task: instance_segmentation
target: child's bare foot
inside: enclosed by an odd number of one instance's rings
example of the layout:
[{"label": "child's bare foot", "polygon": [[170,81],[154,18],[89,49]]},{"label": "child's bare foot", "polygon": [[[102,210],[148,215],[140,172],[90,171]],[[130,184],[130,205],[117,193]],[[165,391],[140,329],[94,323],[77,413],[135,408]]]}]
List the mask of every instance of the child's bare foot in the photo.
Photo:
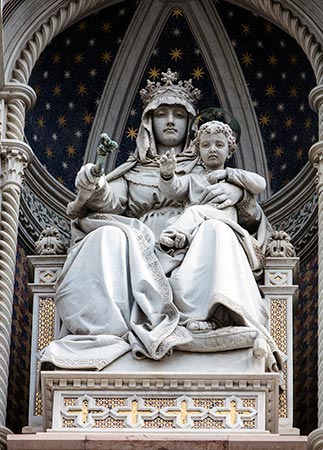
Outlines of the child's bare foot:
[{"label": "child's bare foot", "polygon": [[185,247],[186,245],[186,236],[183,234],[179,232],[176,232],[175,238],[174,240],[175,248],[180,249]]},{"label": "child's bare foot", "polygon": [[186,236],[183,234],[179,232],[175,232],[171,235],[170,235],[166,233],[164,234],[162,233],[160,237],[159,241],[161,245],[169,248],[173,248],[180,249],[185,247],[186,245]]},{"label": "child's bare foot", "polygon": [[175,243],[173,238],[162,234],[160,237],[159,241],[161,245],[169,248],[173,248],[175,247]]}]

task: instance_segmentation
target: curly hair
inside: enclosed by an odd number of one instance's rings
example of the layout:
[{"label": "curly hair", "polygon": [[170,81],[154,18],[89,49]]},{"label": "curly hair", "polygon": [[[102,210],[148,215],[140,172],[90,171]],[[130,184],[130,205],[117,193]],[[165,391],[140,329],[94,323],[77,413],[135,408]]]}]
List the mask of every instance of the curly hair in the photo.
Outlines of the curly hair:
[{"label": "curly hair", "polygon": [[200,138],[202,134],[218,133],[223,133],[227,139],[228,143],[229,152],[228,159],[232,156],[235,151],[237,146],[236,139],[231,128],[228,124],[218,121],[212,120],[201,125],[199,129],[195,132],[195,137],[192,143],[197,151],[199,151],[199,146]]}]

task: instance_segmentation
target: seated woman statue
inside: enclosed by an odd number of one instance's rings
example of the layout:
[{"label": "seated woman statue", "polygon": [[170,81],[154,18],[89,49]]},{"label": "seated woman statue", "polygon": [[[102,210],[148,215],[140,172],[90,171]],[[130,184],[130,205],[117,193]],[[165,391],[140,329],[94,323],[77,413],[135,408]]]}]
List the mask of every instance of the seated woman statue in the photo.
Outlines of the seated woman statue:
[{"label": "seated woman statue", "polygon": [[51,343],[42,353],[41,360],[62,368],[92,368],[100,370],[125,353],[131,350],[135,358],[148,358],[159,360],[172,353],[173,349],[192,351],[217,351],[216,345],[206,339],[201,346],[195,336],[208,335],[224,327],[252,327],[258,331],[265,346],[268,370],[276,370],[279,365],[279,354],[267,331],[268,315],[249,262],[253,259],[258,270],[264,262],[263,252],[268,232],[268,224],[253,195],[242,187],[229,182],[212,184],[205,187],[203,194],[205,203],[232,205],[237,209],[237,222],[234,227],[219,219],[210,219],[199,224],[188,247],[169,254],[161,249],[158,242],[161,232],[179,217],[185,206],[185,200],[167,198],[158,187],[160,176],[159,158],[172,150],[176,156],[176,177],[206,171],[198,155],[189,144],[189,121],[196,113],[193,103],[199,98],[199,91],[193,87],[190,81],[176,83],[178,76],[169,70],[163,74],[162,83],[148,82],[146,89],[141,91],[144,108],[135,154],[125,163],[106,176],[93,176],[93,164],[84,165],[76,177],[76,188],[83,194],[84,204],[81,212],[72,222],[73,243],[57,285],[56,304],[62,323],[60,339]]}]

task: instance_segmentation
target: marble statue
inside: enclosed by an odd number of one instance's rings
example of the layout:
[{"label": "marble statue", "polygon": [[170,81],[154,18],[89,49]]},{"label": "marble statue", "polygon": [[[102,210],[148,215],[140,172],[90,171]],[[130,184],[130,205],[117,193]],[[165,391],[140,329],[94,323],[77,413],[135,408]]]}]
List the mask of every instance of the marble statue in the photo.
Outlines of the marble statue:
[{"label": "marble statue", "polygon": [[[233,137],[223,130],[209,133],[209,137],[220,137],[223,142],[223,157],[209,158],[203,143],[208,133],[198,132],[196,141],[190,146],[189,123],[196,114],[194,104],[200,94],[190,81],[177,82],[177,75],[169,69],[158,83],[148,81],[147,87],[141,91],[144,109],[138,134],[136,151],[125,163],[106,176],[95,171],[93,164],[87,164],[80,169],[75,182],[80,195],[70,209],[73,213],[72,228],[73,242],[57,285],[56,304],[62,323],[60,339],[51,343],[42,353],[41,360],[62,368],[102,369],[130,350],[135,358],[149,358],[157,361],[171,355],[174,349],[183,351],[208,352],[249,346],[250,330],[256,330],[257,338],[254,344],[254,357],[266,357],[267,370],[278,370],[281,366],[280,354],[267,330],[268,314],[255,280],[255,274],[264,264],[264,251],[269,230],[268,222],[253,195],[263,189],[262,179],[255,174],[224,168],[224,161],[235,145]],[[195,208],[208,207],[207,220],[198,220],[190,234],[188,247],[174,249],[176,239],[172,239],[169,252],[159,240],[162,232],[172,227],[186,206],[199,199],[200,204]],[[190,191],[188,196],[170,195],[165,186],[175,181],[183,182],[189,179]],[[204,182],[208,169],[210,182]]]},{"label": "marble statue", "polygon": [[[173,149],[160,157],[161,176],[159,182],[159,188],[166,197],[175,200],[185,200],[187,206],[182,214],[166,229],[162,232],[159,241],[164,250],[183,248],[191,242],[198,227],[204,221],[210,219],[228,220],[238,223],[236,206],[232,206],[229,199],[222,203],[205,202],[205,189],[208,185],[220,182],[228,182],[244,188],[254,195],[258,194],[265,189],[266,185],[265,179],[257,174],[240,169],[224,168],[224,164],[232,155],[236,148],[236,139],[230,126],[222,122],[213,120],[202,125],[196,133],[196,137],[191,145],[193,149],[200,158],[205,170],[198,173],[192,173],[179,177],[175,174],[176,168],[176,155]],[[257,246],[257,240],[253,243]],[[241,229],[244,234],[246,230]]]}]

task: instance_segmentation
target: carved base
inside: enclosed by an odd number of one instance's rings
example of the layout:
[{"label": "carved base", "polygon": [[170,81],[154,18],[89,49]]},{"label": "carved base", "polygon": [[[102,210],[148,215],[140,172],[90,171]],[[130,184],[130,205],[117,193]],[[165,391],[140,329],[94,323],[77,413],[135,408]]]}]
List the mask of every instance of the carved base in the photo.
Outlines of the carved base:
[{"label": "carved base", "polygon": [[[177,365],[177,371],[173,365],[166,362],[167,371],[158,363],[153,365],[154,371],[141,366],[141,370],[118,371],[118,364],[103,372],[75,371],[64,371],[42,372],[42,395],[44,410],[44,430],[56,431],[127,432],[161,432],[176,433],[185,431],[193,434],[197,432],[263,432],[278,433],[278,373],[253,373],[223,373],[223,365],[218,373],[202,363],[203,357],[197,367],[197,361],[190,365],[191,371],[184,365]],[[250,349],[233,352],[239,361],[239,355],[250,354]]]}]

